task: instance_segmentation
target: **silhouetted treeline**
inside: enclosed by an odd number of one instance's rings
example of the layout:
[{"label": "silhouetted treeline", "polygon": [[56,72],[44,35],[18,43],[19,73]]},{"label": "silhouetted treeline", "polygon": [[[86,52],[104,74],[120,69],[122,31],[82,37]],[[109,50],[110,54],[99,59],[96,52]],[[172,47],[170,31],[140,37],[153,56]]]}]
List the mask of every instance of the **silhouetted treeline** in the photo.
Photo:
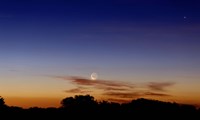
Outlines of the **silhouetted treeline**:
[{"label": "silhouetted treeline", "polygon": [[168,102],[164,102],[156,100],[151,100],[142,98],[134,100],[128,103],[124,103],[122,104],[111,102],[105,101],[97,102],[94,98],[93,96],[87,95],[77,95],[74,97],[68,97],[62,100],[61,103],[61,107],[57,108],[44,108],[34,107],[26,109],[20,108],[22,107],[7,106],[4,101],[4,100],[1,96],[0,99],[0,117],[6,119],[42,119],[67,119],[71,118],[92,119],[109,119],[107,118],[115,119],[119,118],[126,119],[135,119],[139,118],[156,119],[168,119],[166,120],[173,119],[192,119],[190,120],[199,119],[200,117],[200,109],[196,108],[194,107],[196,106]]}]

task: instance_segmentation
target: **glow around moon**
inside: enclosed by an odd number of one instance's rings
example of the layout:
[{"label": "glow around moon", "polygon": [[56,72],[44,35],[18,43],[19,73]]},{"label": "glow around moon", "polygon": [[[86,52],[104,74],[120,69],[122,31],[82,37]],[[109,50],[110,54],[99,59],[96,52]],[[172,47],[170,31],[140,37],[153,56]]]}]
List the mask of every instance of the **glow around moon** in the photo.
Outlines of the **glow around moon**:
[{"label": "glow around moon", "polygon": [[98,77],[97,73],[94,73],[94,71],[91,75],[91,79],[94,80],[96,80]]}]

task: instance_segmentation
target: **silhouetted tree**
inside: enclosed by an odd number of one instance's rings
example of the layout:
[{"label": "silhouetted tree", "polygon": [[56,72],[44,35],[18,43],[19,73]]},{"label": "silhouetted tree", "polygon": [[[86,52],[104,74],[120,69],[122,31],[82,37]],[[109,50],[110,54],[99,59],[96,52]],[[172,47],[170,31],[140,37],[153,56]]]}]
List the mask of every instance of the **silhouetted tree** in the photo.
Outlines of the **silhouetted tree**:
[{"label": "silhouetted tree", "polygon": [[5,104],[4,100],[0,95],[0,105],[4,105]]},{"label": "silhouetted tree", "polygon": [[[22,119],[26,120],[30,117],[34,119],[60,119],[72,117],[75,119],[80,117],[80,115],[82,119],[94,119],[91,115],[99,116],[97,117],[100,119],[107,119],[108,117],[112,117],[112,119],[120,119],[118,118],[127,119],[134,119],[138,118],[142,119],[148,117],[148,119],[152,119],[157,120],[163,119],[163,118],[168,120],[171,119],[200,119],[200,109],[196,109],[193,105],[178,104],[176,103],[166,102],[155,100],[151,100],[142,98],[134,100],[128,103],[121,104],[113,102],[104,101],[98,102],[93,98],[95,97],[88,95],[77,95],[73,97],[68,97],[64,98],[61,102],[61,107],[59,108],[45,108],[33,107],[26,109],[20,107],[14,106],[7,106],[4,101],[4,100],[1,96],[0,99],[0,114],[1,118],[10,119],[18,119],[22,120]],[[74,113],[76,114],[74,117]],[[159,117],[162,116],[161,118]]]},{"label": "silhouetted tree", "polygon": [[0,96],[0,109],[4,109],[6,106],[5,102],[3,97]]},{"label": "silhouetted tree", "polygon": [[73,98],[74,97],[68,97],[62,100],[61,103],[62,106],[60,107],[67,109],[69,111],[83,111],[81,112],[93,111],[94,113],[95,107],[96,109],[98,103],[95,101],[93,96],[87,95],[77,95]]},{"label": "silhouetted tree", "polygon": [[118,112],[120,109],[121,105],[119,103],[109,102],[104,100],[104,101],[99,102],[99,109],[101,112],[105,112],[109,113],[110,111],[114,112]]},{"label": "silhouetted tree", "polygon": [[67,108],[71,108],[69,107],[74,106],[75,102],[75,99],[72,97],[68,97],[64,98],[61,102],[62,107],[61,105],[61,107]]}]

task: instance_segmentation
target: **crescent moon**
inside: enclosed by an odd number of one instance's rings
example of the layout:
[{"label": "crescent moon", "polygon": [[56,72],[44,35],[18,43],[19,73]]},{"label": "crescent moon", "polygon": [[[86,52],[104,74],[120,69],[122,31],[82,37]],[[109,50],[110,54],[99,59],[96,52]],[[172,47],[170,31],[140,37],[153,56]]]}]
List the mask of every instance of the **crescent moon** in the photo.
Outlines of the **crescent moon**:
[{"label": "crescent moon", "polygon": [[92,73],[91,75],[91,79],[94,80],[96,80],[98,77],[97,73]]}]

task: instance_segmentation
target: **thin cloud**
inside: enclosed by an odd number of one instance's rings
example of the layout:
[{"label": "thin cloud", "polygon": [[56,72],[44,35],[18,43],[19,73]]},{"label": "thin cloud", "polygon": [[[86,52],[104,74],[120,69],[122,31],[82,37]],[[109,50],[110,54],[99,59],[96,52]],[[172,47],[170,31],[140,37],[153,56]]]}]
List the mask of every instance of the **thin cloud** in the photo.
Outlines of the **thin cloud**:
[{"label": "thin cloud", "polygon": [[64,92],[71,93],[81,93],[79,94],[83,93],[87,93],[92,91],[90,91],[84,90],[80,88],[76,88],[68,90],[67,90]]},{"label": "thin cloud", "polygon": [[106,95],[113,97],[111,96],[115,97],[122,98],[133,98],[141,96],[140,93],[136,92],[126,92],[128,93],[120,92],[107,92],[103,94]]},{"label": "thin cloud", "polygon": [[147,92],[145,93],[144,94],[144,95],[153,96],[166,97],[168,97],[172,95],[161,93],[157,93],[151,92]]},{"label": "thin cloud", "polygon": [[150,82],[147,86],[150,90],[161,91],[165,91],[167,87],[169,87],[175,84],[172,82],[156,83],[158,82]]},{"label": "thin cloud", "polygon": [[84,86],[92,86],[96,88],[103,89],[114,89],[112,90],[117,89],[115,90],[119,89],[117,90],[124,89],[129,89],[134,88],[134,85],[129,83],[121,82],[112,81],[104,80],[93,80],[87,79],[80,77],[70,77],[56,76],[56,78],[60,78],[61,79],[70,81],[74,84]]},{"label": "thin cloud", "polygon": [[111,102],[123,103],[127,103],[131,101],[132,100],[122,99],[117,98],[119,99],[113,98],[108,98],[110,99],[106,99]]},{"label": "thin cloud", "polygon": [[111,99],[119,102],[126,101],[136,98],[147,96],[152,96],[166,97],[170,96],[170,95],[166,93],[166,89],[171,86],[175,84],[171,82],[152,82],[148,83],[143,87],[138,86],[129,82],[112,81],[106,80],[92,80],[77,76],[52,76],[55,78],[68,81],[78,87],[76,88],[67,90],[64,92],[71,93],[80,94],[87,93],[87,94],[91,93],[93,89],[100,90],[98,94],[104,96],[104,98]]},{"label": "thin cloud", "polygon": [[125,88],[121,88],[109,87],[104,87],[103,89],[106,91],[129,91],[130,89]]}]

